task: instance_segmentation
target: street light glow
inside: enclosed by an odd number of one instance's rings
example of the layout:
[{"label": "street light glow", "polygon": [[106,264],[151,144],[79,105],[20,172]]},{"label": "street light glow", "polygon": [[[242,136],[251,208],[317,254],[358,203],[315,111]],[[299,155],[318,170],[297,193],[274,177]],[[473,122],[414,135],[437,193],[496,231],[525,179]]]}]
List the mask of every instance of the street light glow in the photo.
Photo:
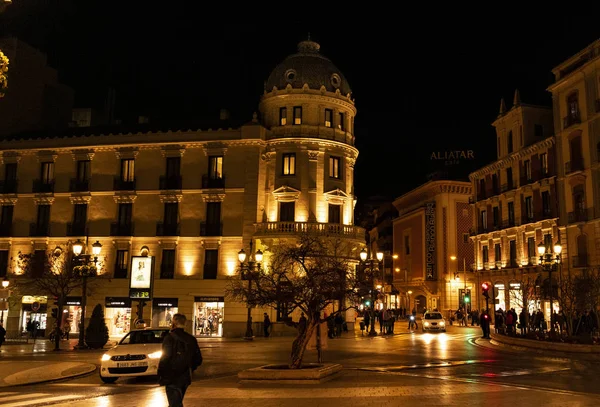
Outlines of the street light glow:
[{"label": "street light glow", "polygon": [[83,247],[83,242],[80,242],[82,241],[78,239],[72,246],[74,255],[77,256],[78,256],[82,253]]}]

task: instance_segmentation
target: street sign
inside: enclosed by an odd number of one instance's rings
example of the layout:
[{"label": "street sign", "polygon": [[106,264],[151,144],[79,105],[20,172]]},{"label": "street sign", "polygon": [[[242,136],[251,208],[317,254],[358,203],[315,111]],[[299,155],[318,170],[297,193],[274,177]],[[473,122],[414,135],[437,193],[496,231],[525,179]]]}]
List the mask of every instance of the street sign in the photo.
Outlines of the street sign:
[{"label": "street sign", "polygon": [[0,311],[8,311],[9,307],[8,306],[8,302],[6,301],[0,301]]},{"label": "street sign", "polygon": [[32,311],[36,312],[37,311],[40,309],[40,303],[36,301],[32,303],[31,306]]}]

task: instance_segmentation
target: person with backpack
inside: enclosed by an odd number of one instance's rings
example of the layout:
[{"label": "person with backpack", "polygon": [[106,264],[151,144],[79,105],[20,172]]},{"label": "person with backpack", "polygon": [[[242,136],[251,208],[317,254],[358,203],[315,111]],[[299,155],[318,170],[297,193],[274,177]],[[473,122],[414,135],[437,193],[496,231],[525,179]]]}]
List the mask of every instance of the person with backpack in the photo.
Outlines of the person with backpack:
[{"label": "person with backpack", "polygon": [[171,331],[164,339],[162,345],[162,355],[158,366],[159,384],[165,387],[166,395],[169,403],[169,407],[183,407],[183,399],[188,386],[191,384],[192,374],[202,363],[202,355],[196,338],[184,331],[186,320],[185,315],[178,313],[172,316],[171,327]]}]

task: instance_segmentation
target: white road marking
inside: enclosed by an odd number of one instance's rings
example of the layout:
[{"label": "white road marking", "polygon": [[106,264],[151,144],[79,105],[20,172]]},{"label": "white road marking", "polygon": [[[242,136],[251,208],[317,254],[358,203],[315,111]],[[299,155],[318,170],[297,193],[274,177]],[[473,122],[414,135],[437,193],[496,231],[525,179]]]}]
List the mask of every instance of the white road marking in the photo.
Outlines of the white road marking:
[{"label": "white road marking", "polygon": [[[45,393],[28,393],[24,394],[18,394],[6,397],[1,397],[0,401],[4,402],[5,401],[12,401],[20,399],[35,397],[45,396],[49,396],[51,394]],[[4,393],[0,393],[1,396]],[[0,404],[0,406],[3,405],[5,404]]]},{"label": "white road marking", "polygon": [[[14,407],[29,406],[38,404],[47,403],[65,400],[79,398],[79,395],[62,395],[64,396],[59,396],[39,398],[25,401],[24,400],[13,403],[6,404],[2,403],[0,405],[2,407]],[[30,397],[33,396],[29,394],[25,397]]]}]

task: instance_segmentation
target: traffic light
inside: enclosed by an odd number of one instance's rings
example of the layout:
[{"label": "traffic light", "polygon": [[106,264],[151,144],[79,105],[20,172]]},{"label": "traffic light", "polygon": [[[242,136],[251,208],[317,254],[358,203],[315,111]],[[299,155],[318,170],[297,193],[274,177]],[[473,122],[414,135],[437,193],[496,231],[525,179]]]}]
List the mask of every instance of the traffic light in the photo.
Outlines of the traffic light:
[{"label": "traffic light", "polygon": [[470,302],[470,298],[469,294],[466,294],[464,298],[464,302],[467,303],[469,303]]},{"label": "traffic light", "polygon": [[482,288],[482,294],[487,300],[489,297],[489,284],[484,282],[481,286]]},{"label": "traffic light", "polygon": [[52,318],[57,319],[58,317],[58,308],[52,308],[51,310],[51,314]]}]

